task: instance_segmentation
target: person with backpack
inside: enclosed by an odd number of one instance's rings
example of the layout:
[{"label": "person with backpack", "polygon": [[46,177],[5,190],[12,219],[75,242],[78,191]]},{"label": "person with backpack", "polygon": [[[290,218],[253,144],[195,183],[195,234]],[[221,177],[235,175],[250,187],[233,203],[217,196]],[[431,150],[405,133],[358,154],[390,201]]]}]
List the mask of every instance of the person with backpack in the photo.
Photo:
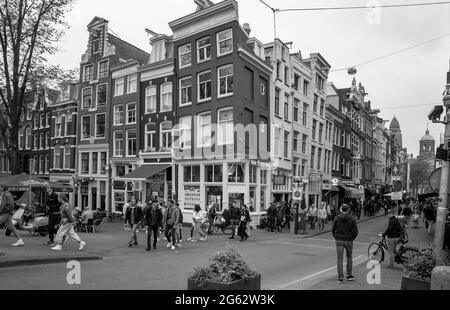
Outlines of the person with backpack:
[{"label": "person with backpack", "polygon": [[61,204],[61,225],[57,233],[55,241],[55,246],[50,249],[57,251],[62,251],[62,245],[65,243],[64,238],[67,235],[71,237],[79,243],[79,250],[82,251],[86,245],[86,242],[82,241],[74,229],[74,225],[76,221],[73,215],[74,210],[72,206],[69,204],[68,199],[66,195],[60,192],[58,199]]},{"label": "person with backpack", "polygon": [[159,208],[158,201],[153,200],[152,203],[147,206],[144,210],[144,224],[147,230],[147,246],[146,251],[151,251],[151,237],[153,232],[153,248],[156,249],[157,247],[158,231],[162,224],[163,216],[162,212]]},{"label": "person with backpack", "polygon": [[401,238],[404,233],[402,225],[395,215],[395,212],[391,212],[388,223],[388,227],[382,235],[383,238],[387,238],[387,243],[389,254],[389,263],[388,268],[393,268],[395,263],[395,258],[397,254],[397,245],[401,242]]},{"label": "person with backpack", "polygon": [[25,245],[24,243],[12,222],[12,218],[14,211],[15,204],[14,199],[12,195],[8,190],[7,185],[0,184],[0,226],[4,223],[8,229],[12,232],[17,239],[17,242],[11,245],[16,247]]}]

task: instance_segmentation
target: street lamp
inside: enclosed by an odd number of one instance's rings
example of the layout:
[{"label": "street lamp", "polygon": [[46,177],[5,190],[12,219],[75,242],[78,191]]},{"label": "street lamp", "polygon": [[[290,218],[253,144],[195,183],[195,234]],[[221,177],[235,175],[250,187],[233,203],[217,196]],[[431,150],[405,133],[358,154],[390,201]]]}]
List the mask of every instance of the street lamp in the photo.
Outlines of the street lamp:
[{"label": "street lamp", "polygon": [[109,202],[108,207],[108,212],[111,217],[112,213],[112,173],[112,165],[110,161],[108,164],[104,166],[104,171],[107,172],[108,176],[108,198]]}]

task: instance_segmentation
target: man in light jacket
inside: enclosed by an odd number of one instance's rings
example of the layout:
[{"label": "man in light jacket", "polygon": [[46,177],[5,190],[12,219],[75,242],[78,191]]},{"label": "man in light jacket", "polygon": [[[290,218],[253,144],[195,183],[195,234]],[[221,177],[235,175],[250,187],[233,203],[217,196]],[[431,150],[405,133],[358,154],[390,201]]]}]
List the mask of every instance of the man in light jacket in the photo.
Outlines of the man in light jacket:
[{"label": "man in light jacket", "polygon": [[337,255],[338,283],[342,284],[344,279],[343,260],[344,250],[346,251],[347,257],[347,281],[355,281],[352,273],[353,269],[353,243],[356,238],[358,234],[357,222],[353,216],[349,214],[350,208],[348,205],[344,204],[341,208],[341,214],[336,217],[333,223],[332,233],[336,241]]}]

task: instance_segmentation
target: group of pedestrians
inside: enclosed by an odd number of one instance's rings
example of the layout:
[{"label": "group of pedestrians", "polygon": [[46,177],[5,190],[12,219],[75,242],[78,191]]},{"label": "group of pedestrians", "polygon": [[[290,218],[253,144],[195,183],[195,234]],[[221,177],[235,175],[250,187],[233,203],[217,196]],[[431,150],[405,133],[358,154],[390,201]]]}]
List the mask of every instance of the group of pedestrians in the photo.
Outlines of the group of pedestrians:
[{"label": "group of pedestrians", "polygon": [[233,204],[230,209],[230,214],[231,236],[229,239],[235,239],[236,235],[240,237],[240,241],[242,242],[247,241],[251,234],[250,231],[251,230],[250,226],[251,220],[250,212],[246,204],[244,204],[240,207],[235,204]]},{"label": "group of pedestrians", "polygon": [[289,203],[285,202],[279,202],[277,203],[272,203],[267,212],[269,223],[268,227],[268,231],[273,232],[276,230],[277,232],[282,233],[285,226],[287,225],[290,230],[291,212],[291,207]]}]

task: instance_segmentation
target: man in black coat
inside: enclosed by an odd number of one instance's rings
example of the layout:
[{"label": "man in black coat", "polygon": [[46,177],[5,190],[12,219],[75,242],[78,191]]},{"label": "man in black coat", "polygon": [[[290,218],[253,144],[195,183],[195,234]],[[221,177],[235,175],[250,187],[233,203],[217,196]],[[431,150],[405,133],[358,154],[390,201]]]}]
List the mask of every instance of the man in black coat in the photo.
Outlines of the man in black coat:
[{"label": "man in black coat", "polygon": [[162,225],[163,219],[163,215],[161,210],[158,205],[158,201],[154,200],[151,204],[147,205],[144,211],[144,224],[147,229],[147,246],[146,250],[149,251],[151,250],[151,236],[153,231],[153,247],[155,250],[157,245],[158,229],[164,225]]},{"label": "man in black coat", "polygon": [[401,224],[393,212],[392,212],[390,216],[387,229],[383,235],[383,238],[387,238],[387,243],[389,254],[389,263],[388,268],[392,268],[394,267],[395,259],[397,251],[396,248],[397,246],[400,242],[400,238],[402,234],[402,229]]},{"label": "man in black coat", "polygon": [[276,220],[277,212],[277,208],[275,203],[272,203],[267,212],[269,223],[268,231],[274,232]]},{"label": "man in black coat", "polygon": [[230,213],[231,217],[231,222],[232,236],[228,239],[234,239],[235,237],[236,232],[236,228],[239,227],[240,223],[241,212],[240,208],[239,208],[233,204],[231,207]]},{"label": "man in black coat", "polygon": [[46,212],[49,217],[48,227],[49,237],[49,241],[43,245],[51,246],[51,247],[55,246],[54,242],[54,238],[56,234],[57,230],[56,231],[55,226],[59,225],[61,220],[61,215],[60,207],[61,209],[61,204],[58,199],[58,196],[51,187],[47,189],[48,197],[46,203]]},{"label": "man in black coat", "polygon": [[125,224],[129,224],[131,228],[131,238],[129,243],[129,247],[132,247],[134,245],[138,245],[137,239],[137,235],[136,233],[140,222],[142,221],[143,217],[143,212],[141,208],[137,206],[135,198],[132,198],[130,207],[127,208],[125,215]]},{"label": "man in black coat", "polygon": [[341,208],[341,213],[335,219],[333,223],[332,229],[332,233],[336,241],[337,255],[338,283],[342,284],[344,279],[343,260],[344,250],[346,251],[347,257],[347,281],[353,281],[354,279],[352,272],[353,266],[353,243],[356,238],[358,234],[357,222],[353,216],[349,214],[350,208],[348,205],[344,204]]}]

